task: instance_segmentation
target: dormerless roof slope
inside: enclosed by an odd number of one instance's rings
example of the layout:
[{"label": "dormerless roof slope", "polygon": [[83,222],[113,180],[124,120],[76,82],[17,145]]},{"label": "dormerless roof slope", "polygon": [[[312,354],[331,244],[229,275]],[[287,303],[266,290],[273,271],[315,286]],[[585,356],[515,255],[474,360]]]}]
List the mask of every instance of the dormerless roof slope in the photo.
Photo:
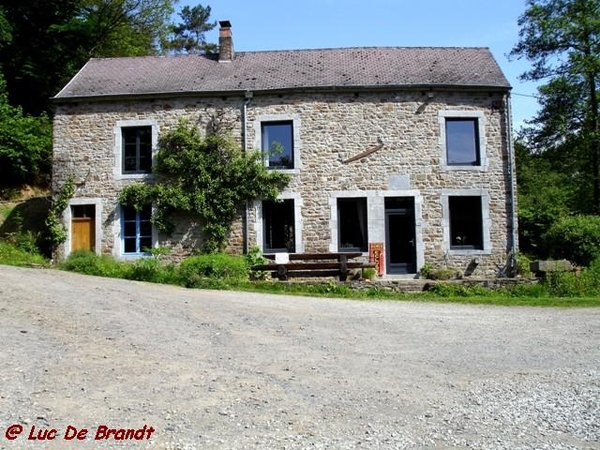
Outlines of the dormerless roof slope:
[{"label": "dormerless roof slope", "polygon": [[419,48],[387,47],[245,52],[237,52],[232,62],[219,62],[217,58],[197,55],[91,59],[54,99],[59,100],[124,96],[199,93],[230,93],[248,91],[280,91],[284,90],[443,87],[509,89],[510,85],[488,48]]}]

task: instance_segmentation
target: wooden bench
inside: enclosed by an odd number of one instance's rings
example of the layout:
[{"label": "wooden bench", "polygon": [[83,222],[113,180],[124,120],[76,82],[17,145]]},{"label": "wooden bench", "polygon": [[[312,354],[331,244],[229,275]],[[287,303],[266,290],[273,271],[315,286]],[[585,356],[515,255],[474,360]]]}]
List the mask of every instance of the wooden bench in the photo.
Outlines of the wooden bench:
[{"label": "wooden bench", "polygon": [[375,268],[375,263],[369,263],[350,261],[349,260],[362,256],[362,252],[342,252],[338,253],[292,253],[288,254],[289,261],[284,263],[279,263],[275,262],[276,254],[265,254],[264,257],[272,261],[267,264],[253,266],[250,270],[259,271],[270,271],[272,277],[284,281],[291,277],[339,277],[339,281],[346,281],[350,270],[354,269]]}]

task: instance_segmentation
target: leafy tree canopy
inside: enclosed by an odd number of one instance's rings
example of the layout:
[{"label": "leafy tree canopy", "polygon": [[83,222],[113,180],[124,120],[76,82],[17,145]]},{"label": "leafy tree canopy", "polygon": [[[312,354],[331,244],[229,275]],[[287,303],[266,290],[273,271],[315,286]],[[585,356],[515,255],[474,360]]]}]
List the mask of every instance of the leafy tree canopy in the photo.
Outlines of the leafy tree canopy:
[{"label": "leafy tree canopy", "polygon": [[572,212],[600,213],[600,135],[597,85],[600,81],[600,0],[528,0],[526,10],[519,20],[520,29],[519,40],[511,52],[512,57],[529,59],[533,68],[521,76],[527,80],[548,80],[539,90],[541,109],[522,135],[523,141],[531,152],[544,155],[544,159],[552,169],[553,173],[561,174],[569,191],[573,186],[578,200],[571,204]]},{"label": "leafy tree canopy", "polygon": [[175,53],[207,53],[215,51],[217,47],[215,44],[207,43],[205,33],[215,28],[217,22],[210,22],[210,16],[211,10],[210,6],[197,5],[193,7],[185,6],[179,14],[182,21],[180,24],[171,26],[172,38],[165,44],[165,48]]},{"label": "leafy tree canopy", "polygon": [[32,184],[42,183],[48,180],[40,179],[50,174],[50,160],[52,148],[52,133],[51,122],[46,116],[34,117],[24,114],[21,108],[11,106],[8,101],[8,97],[5,91],[5,81],[0,77],[0,188],[17,186],[25,183]]},{"label": "leafy tree canopy", "polygon": [[[164,41],[170,29],[170,18],[177,0],[3,0],[3,6],[6,20],[13,38],[0,49],[0,60],[4,61],[3,70],[7,81],[10,100],[13,105],[21,105],[24,111],[35,115],[51,111],[49,99],[92,57],[136,56],[156,54],[160,52],[160,43]],[[5,28],[0,19],[0,39]]]}]

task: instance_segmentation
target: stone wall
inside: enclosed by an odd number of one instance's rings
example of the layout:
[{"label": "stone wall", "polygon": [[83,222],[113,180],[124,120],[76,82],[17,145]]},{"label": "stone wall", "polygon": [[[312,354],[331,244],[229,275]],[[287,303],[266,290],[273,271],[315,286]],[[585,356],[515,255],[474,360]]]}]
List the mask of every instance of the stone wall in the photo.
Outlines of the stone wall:
[{"label": "stone wall", "polygon": [[[463,269],[474,259],[478,259],[478,274],[492,275],[505,262],[510,239],[510,211],[508,194],[506,120],[502,94],[489,92],[475,93],[434,92],[432,96],[424,92],[348,93],[302,93],[281,95],[254,95],[247,108],[246,137],[242,133],[242,116],[244,97],[190,98],[121,102],[73,103],[58,105],[55,120],[53,185],[57,190],[68,176],[74,176],[78,185],[76,198],[102,199],[101,252],[113,254],[120,227],[114,221],[118,195],[124,185],[138,180],[115,177],[119,121],[151,121],[159,135],[174,127],[180,118],[186,117],[205,131],[215,111],[224,111],[239,145],[246,141],[250,150],[260,146],[260,120],[279,118],[294,121],[297,134],[295,149],[299,157],[286,193],[300,199],[298,224],[301,228],[302,241],[296,246],[306,252],[325,252],[335,250],[332,200],[347,191],[367,197],[369,202],[369,242],[382,242],[385,238],[381,208],[386,196],[408,196],[416,199],[417,251],[417,262]],[[486,225],[489,241],[483,251],[449,251],[444,197],[461,191],[482,193],[486,197],[489,220]],[[477,169],[451,170],[443,165],[440,118],[447,111],[479,115],[484,125],[481,141],[485,147],[485,166]],[[250,246],[260,242],[261,210],[259,201],[248,209],[248,225],[244,226],[244,211],[235,222],[229,251],[242,252],[246,229]],[[175,246],[180,254],[188,253],[199,238],[183,223],[174,236],[158,238]],[[384,143],[381,149],[364,158],[345,164],[345,160],[373,147],[379,142]]]}]

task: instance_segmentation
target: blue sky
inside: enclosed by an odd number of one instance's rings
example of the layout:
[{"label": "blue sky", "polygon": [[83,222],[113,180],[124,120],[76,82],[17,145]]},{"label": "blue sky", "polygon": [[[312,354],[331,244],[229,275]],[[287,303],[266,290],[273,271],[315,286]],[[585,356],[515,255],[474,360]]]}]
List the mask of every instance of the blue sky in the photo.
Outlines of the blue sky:
[{"label": "blue sky", "polygon": [[[525,0],[410,0],[301,0],[220,0],[213,3],[209,1],[180,0],[178,8],[185,5],[193,6],[199,4],[212,6],[211,18],[215,20],[231,20],[235,51],[381,46],[464,46],[489,47],[513,87],[512,95],[513,121],[516,129],[535,114],[538,106],[537,101],[529,96],[536,94],[536,84],[518,81],[518,76],[529,68],[529,62],[520,60],[509,62],[507,55],[518,39],[518,17],[525,11]],[[209,42],[218,42],[218,33],[216,29],[207,35]]]}]

